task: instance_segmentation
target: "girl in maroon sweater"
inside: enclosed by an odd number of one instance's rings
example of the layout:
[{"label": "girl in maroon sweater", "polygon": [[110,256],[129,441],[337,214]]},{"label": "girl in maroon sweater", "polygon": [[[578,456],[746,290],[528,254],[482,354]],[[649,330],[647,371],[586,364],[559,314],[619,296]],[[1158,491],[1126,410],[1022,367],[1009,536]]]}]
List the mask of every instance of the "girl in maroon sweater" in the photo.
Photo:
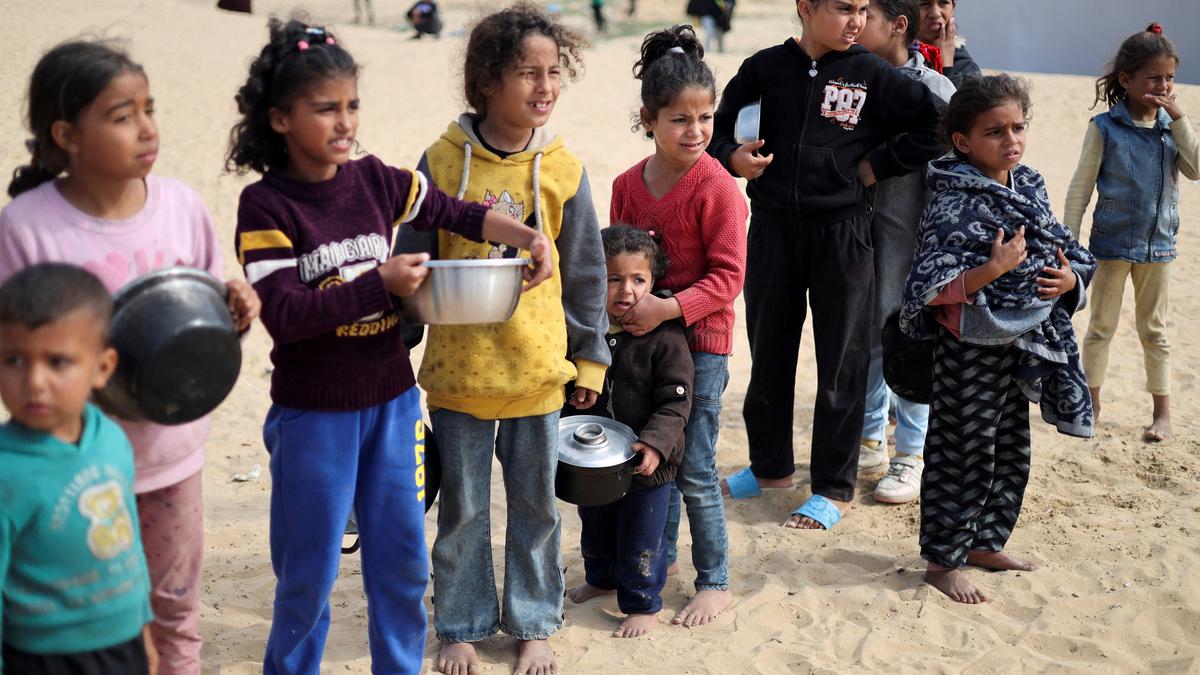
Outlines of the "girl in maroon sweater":
[{"label": "girl in maroon sweater", "polygon": [[712,134],[716,93],[714,76],[703,61],[703,49],[690,26],[677,26],[647,35],[634,71],[641,83],[640,125],[655,143],[655,153],[627,170],[614,181],[610,223],[622,223],[657,233],[673,265],[656,287],[673,292],[667,300],[647,294],[620,318],[620,325],[634,336],[647,334],[664,321],[680,318],[693,330],[689,341],[695,372],[693,408],[685,433],[686,447],[672,493],[666,531],[667,561],[675,568],[681,500],[686,504],[692,537],[697,593],[673,621],[686,626],[707,624],[729,605],[728,546],[723,504],[715,460],[721,398],[728,380],[728,357],[732,350],[734,318],[733,302],[742,289],[745,265],[747,205],[734,180],[715,159],[704,153]]}]

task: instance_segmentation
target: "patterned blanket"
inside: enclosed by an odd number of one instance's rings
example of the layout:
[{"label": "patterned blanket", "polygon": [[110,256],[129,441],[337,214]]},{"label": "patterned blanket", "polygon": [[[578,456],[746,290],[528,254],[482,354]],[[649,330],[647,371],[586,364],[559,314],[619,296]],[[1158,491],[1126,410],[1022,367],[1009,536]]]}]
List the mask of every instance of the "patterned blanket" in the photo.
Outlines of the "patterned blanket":
[{"label": "patterned blanket", "polygon": [[[1087,303],[1085,288],[1096,268],[1095,258],[1072,237],[1068,229],[1053,217],[1042,175],[1023,164],[1010,171],[1012,188],[995,182],[961,159],[947,158],[931,162],[927,180],[934,197],[922,215],[913,267],[908,277],[900,317],[900,328],[915,339],[931,337],[937,327],[929,302],[948,284],[961,274],[988,261],[997,228],[1004,228],[1006,241],[1024,224],[1028,259],[978,292],[971,303],[962,306],[960,338],[963,342],[984,346],[1010,345],[1022,352],[1018,368],[1021,388],[1030,401],[1040,404],[1042,418],[1066,435],[1092,437],[1092,406],[1070,317]],[[1045,267],[1059,267],[1056,252],[1061,248],[1079,279],[1075,290],[1052,301],[1038,298],[1036,279]]]}]

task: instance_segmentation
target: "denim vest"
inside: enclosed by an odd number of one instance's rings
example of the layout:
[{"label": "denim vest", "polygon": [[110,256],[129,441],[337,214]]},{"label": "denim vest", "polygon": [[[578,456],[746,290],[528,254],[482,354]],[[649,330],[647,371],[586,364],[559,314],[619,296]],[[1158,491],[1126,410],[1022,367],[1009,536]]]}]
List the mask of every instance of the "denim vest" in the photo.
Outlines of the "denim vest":
[{"label": "denim vest", "polygon": [[1171,120],[1168,114],[1160,108],[1154,128],[1140,128],[1133,124],[1125,103],[1121,102],[1109,111],[1092,118],[1103,138],[1103,157],[1097,181],[1098,196],[1089,244],[1090,251],[1099,259],[1118,259],[1138,263],[1168,262],[1176,258],[1176,236],[1179,225],[1178,205],[1179,179],[1177,164],[1177,146],[1169,127]]}]

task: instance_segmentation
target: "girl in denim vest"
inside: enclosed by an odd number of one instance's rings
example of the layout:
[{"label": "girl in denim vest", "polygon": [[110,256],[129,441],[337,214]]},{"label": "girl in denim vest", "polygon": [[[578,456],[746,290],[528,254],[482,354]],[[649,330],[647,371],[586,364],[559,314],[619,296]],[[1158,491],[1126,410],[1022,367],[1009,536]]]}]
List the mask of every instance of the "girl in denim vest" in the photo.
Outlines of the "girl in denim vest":
[{"label": "girl in denim vest", "polygon": [[1083,362],[1098,423],[1100,411],[1100,393],[1107,367],[1109,345],[1117,327],[1126,278],[1133,278],[1137,332],[1143,347],[1148,389],[1153,398],[1153,419],[1142,438],[1153,443],[1171,436],[1169,405],[1170,379],[1170,354],[1166,326],[1171,263],[1175,258],[1178,226],[1179,173],[1193,180],[1200,178],[1200,142],[1180,107],[1173,89],[1179,53],[1157,23],[1123,41],[1108,73],[1096,80],[1096,102],[1105,101],[1111,109],[1091,118],[1079,162],[1068,191],[1064,221],[1078,238],[1082,218],[1095,188],[1099,193],[1088,246],[1100,263],[1092,287],[1092,314],[1083,345]]}]

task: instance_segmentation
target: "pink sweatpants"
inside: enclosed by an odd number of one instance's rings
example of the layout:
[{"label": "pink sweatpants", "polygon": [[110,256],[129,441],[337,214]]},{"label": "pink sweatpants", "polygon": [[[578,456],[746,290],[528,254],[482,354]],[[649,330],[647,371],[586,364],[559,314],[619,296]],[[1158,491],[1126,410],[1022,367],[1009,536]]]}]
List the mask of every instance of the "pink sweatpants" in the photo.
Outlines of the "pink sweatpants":
[{"label": "pink sweatpants", "polygon": [[198,675],[200,671],[200,655],[202,640],[198,632],[200,591],[203,551],[203,512],[201,471],[178,483],[155,491],[136,495],[143,546],[149,569],[153,618],[151,634],[160,658],[158,675]]}]

